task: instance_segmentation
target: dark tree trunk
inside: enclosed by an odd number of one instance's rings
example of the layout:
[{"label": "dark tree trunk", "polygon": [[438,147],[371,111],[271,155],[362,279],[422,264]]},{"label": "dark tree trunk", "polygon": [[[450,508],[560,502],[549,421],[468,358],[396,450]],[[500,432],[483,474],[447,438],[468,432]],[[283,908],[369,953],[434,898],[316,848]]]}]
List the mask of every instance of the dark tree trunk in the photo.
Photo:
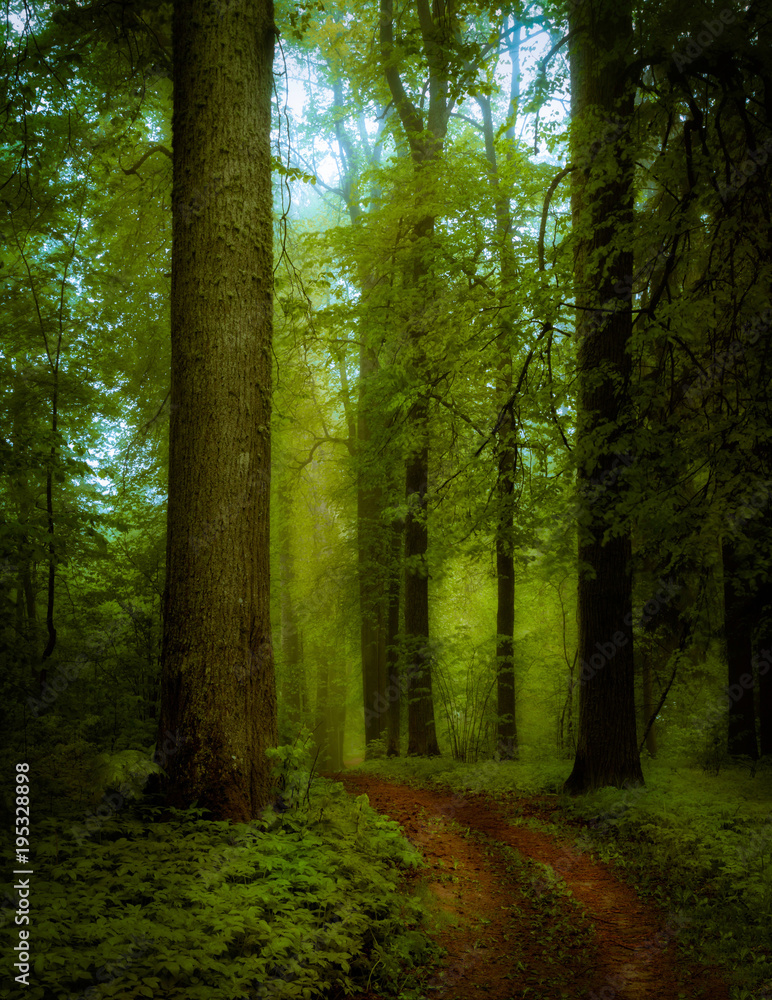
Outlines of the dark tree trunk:
[{"label": "dark tree trunk", "polygon": [[757,661],[758,673],[759,695],[760,755],[772,755],[772,643],[767,643],[759,652]]},{"label": "dark tree trunk", "polygon": [[[515,293],[515,260],[512,242],[512,224],[510,203],[499,177],[491,101],[488,96],[478,95],[476,99],[482,115],[488,174],[493,195],[501,280],[500,294],[501,308],[500,330],[501,356],[497,385],[498,403],[506,408],[500,421],[496,438],[498,510],[495,543],[497,573],[496,652],[497,676],[497,749],[502,759],[513,759],[517,753],[517,735],[514,667],[515,567],[513,544],[515,521],[514,482],[517,458],[516,435],[512,394],[512,352],[510,342],[511,321],[509,304]],[[519,27],[512,37],[509,48],[512,65],[510,108],[512,130],[519,100]],[[503,29],[509,20],[505,14]]]},{"label": "dark tree trunk", "polygon": [[[406,459],[405,496],[408,510],[405,522],[405,565],[404,618],[405,680],[408,702],[408,754],[438,755],[432,694],[428,585],[428,532],[426,502],[430,465],[428,400],[424,388],[430,377],[423,342],[429,331],[428,310],[416,310],[407,323],[411,365],[416,372],[418,396],[408,416],[412,439]],[[426,214],[425,203],[434,198],[436,188],[428,176],[430,166],[439,161],[454,99],[450,95],[450,72],[449,57],[457,26],[455,5],[447,0],[419,0],[417,7],[422,46],[429,78],[428,102],[423,95],[418,104],[409,96],[400,74],[400,58],[395,49],[393,0],[380,0],[379,38],[382,67],[413,161],[412,237],[415,248],[411,279],[413,292],[430,304],[436,291],[426,265],[426,244],[433,240],[435,216]]]},{"label": "dark tree trunk", "polygon": [[575,261],[579,385],[577,431],[578,485],[581,509],[579,529],[579,729],[573,770],[564,789],[574,794],[602,786],[643,783],[636,734],[633,650],[629,627],[632,620],[630,528],[618,523],[606,542],[603,535],[615,519],[615,501],[622,484],[617,480],[598,497],[592,485],[611,467],[629,419],[626,392],[629,369],[628,343],[633,329],[629,285],[633,260],[619,229],[630,226],[633,218],[633,170],[627,132],[634,105],[633,89],[624,74],[631,54],[632,25],[628,4],[603,0],[571,7],[570,29],[574,35],[571,47],[572,114],[575,124],[592,131],[592,121],[605,117],[603,140],[590,149],[591,136],[574,131],[572,210],[577,247]]},{"label": "dark tree trunk", "polygon": [[738,571],[742,568],[733,541],[726,538],[722,545],[722,557],[724,576],[724,635],[727,664],[727,695],[729,699],[727,730],[727,751],[732,756],[745,756],[755,760],[758,755],[756,736],[754,698],[754,683],[752,671],[752,600],[742,592]]},{"label": "dark tree trunk", "polygon": [[372,741],[383,739],[387,725],[387,700],[386,631],[388,614],[384,565],[386,528],[381,517],[384,504],[384,490],[381,482],[382,470],[371,469],[368,451],[371,435],[371,423],[376,417],[376,411],[370,400],[371,381],[379,367],[374,353],[364,344],[364,334],[360,354],[359,395],[356,450],[358,483],[357,498],[358,557],[360,609],[360,636],[365,734],[365,756]]},{"label": "dark tree trunk", "polygon": [[[427,561],[428,535],[426,520],[426,500],[428,469],[428,445],[423,444],[407,462],[405,483],[408,512],[405,522],[405,608],[404,612],[408,713],[408,754],[430,756],[439,754],[435,731],[431,670],[432,660],[429,636],[429,602],[428,587],[429,577]],[[420,400],[414,409],[413,417],[415,427],[425,427],[426,415],[424,401]]]},{"label": "dark tree trunk", "polygon": [[272,301],[272,207],[270,146],[272,69],[275,30],[271,0],[234,0],[221,6],[200,0],[176,0],[174,10],[172,361],[168,535],[159,744],[171,735],[177,745],[164,764],[168,776],[162,783],[168,805],[185,808],[195,800],[216,818],[248,822],[268,802],[271,791],[270,767],[264,751],[277,740],[275,681],[269,617],[269,519]]},{"label": "dark tree trunk", "polygon": [[[644,727],[649,725],[655,706],[653,693],[652,663],[649,649],[641,649],[642,710]],[[656,734],[655,730],[656,722],[652,722],[646,733],[646,748],[652,757],[656,756],[657,751]]]},{"label": "dark tree trunk", "polygon": [[401,581],[400,577],[402,538],[401,526],[397,524],[391,528],[391,549],[389,567],[388,598],[388,615],[386,641],[386,656],[388,685],[386,694],[389,705],[388,714],[388,741],[387,752],[389,756],[399,756],[401,735],[401,689],[399,644],[400,636],[400,601]]},{"label": "dark tree trunk", "polygon": [[513,759],[517,752],[517,737],[515,707],[514,651],[515,597],[515,573],[513,549],[514,514],[514,475],[516,459],[516,450],[512,443],[513,431],[510,409],[499,431],[498,486],[500,508],[496,542],[497,588],[497,702],[498,750],[502,759]]}]

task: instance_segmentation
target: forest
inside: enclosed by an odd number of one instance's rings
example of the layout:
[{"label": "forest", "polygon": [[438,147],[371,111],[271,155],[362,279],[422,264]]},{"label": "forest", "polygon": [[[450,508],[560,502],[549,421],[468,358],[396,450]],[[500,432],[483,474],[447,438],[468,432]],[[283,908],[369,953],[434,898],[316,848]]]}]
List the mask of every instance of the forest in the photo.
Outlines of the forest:
[{"label": "forest", "polygon": [[772,968],[772,1],[522,0],[5,0],[0,135],[0,696],[4,878],[0,930],[5,963],[0,999],[335,1000],[565,1000],[771,1000]]}]

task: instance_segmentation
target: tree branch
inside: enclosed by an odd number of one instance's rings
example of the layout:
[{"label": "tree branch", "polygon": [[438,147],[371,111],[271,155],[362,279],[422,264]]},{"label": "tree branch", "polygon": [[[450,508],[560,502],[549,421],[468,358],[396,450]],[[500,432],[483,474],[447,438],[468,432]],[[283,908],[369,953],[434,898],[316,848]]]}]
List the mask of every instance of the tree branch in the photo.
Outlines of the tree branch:
[{"label": "tree branch", "polygon": [[138,173],[138,169],[149,157],[155,153],[160,152],[167,156],[171,160],[173,157],[172,152],[166,147],[160,144],[149,148],[141,157],[131,168],[120,167],[126,175]]}]

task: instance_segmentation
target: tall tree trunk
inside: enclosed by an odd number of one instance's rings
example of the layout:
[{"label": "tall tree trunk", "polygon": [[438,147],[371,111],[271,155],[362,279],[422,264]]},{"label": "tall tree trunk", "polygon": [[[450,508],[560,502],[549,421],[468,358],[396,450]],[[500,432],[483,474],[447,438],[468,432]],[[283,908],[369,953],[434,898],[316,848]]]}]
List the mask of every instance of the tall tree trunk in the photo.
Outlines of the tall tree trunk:
[{"label": "tall tree trunk", "polygon": [[[643,727],[647,727],[651,719],[655,706],[653,691],[652,666],[651,653],[649,648],[644,648],[640,650],[641,662],[642,702]],[[652,757],[656,756],[657,750],[656,734],[655,727],[657,723],[653,722],[646,732],[646,748]]]},{"label": "tall tree trunk", "polygon": [[513,542],[514,524],[514,477],[517,454],[514,444],[514,432],[511,405],[499,429],[498,456],[498,480],[499,506],[496,541],[497,589],[497,743],[501,759],[513,759],[517,752],[517,742],[514,665],[515,581]]},{"label": "tall tree trunk", "polygon": [[305,669],[301,654],[301,639],[297,612],[294,600],[294,588],[295,574],[291,532],[293,505],[292,487],[284,481],[278,495],[280,509],[279,552],[280,608],[282,667],[282,694],[281,701],[286,710],[287,740],[295,740],[302,725],[308,721],[306,717],[307,699]]},{"label": "tall tree trunk", "polygon": [[402,538],[401,524],[395,523],[391,530],[391,549],[389,563],[388,602],[388,615],[386,640],[387,686],[387,698],[389,703],[388,718],[388,741],[387,752],[389,756],[398,756],[400,752],[401,728],[401,699],[400,654],[399,646],[400,634],[400,601],[401,581],[400,577]]},{"label": "tall tree trunk", "polygon": [[[408,95],[401,77],[393,39],[393,0],[380,0],[380,48],[383,71],[410,151],[413,164],[413,240],[415,251],[413,260],[412,289],[430,303],[433,293],[426,263],[426,244],[433,239],[435,217],[426,213],[423,185],[431,184],[429,193],[434,197],[434,185],[426,177],[430,166],[439,161],[454,99],[450,95],[449,54],[455,31],[454,3],[443,0],[416,0],[424,56],[429,76],[428,105],[424,119],[424,98],[417,105]],[[428,400],[421,387],[408,417],[412,438],[406,459],[405,480],[406,505],[405,536],[404,644],[408,709],[408,754],[433,755],[439,753],[435,729],[431,671],[432,663],[429,634],[427,493],[429,478],[429,417]],[[428,381],[423,341],[428,332],[425,314],[417,310],[408,323],[408,337],[412,348],[411,361],[421,381]]]},{"label": "tall tree trunk", "polygon": [[722,546],[722,557],[724,577],[724,635],[727,666],[727,694],[731,701],[728,709],[727,750],[731,756],[746,756],[756,760],[758,754],[756,736],[754,698],[754,685],[752,673],[752,641],[751,598],[741,592],[741,583],[738,572],[742,567],[732,539],[724,539]]},{"label": "tall tree trunk", "polygon": [[[505,408],[499,423],[496,437],[498,506],[495,542],[497,575],[496,650],[497,688],[497,749],[502,759],[513,759],[517,752],[517,736],[514,668],[515,568],[513,539],[515,523],[514,483],[517,459],[516,433],[512,392],[511,299],[515,292],[515,264],[510,203],[499,177],[491,101],[488,96],[478,95],[476,100],[481,112],[489,180],[493,195],[500,268],[500,331],[501,355],[497,380],[497,394],[499,405]],[[512,37],[509,47],[512,64],[510,94],[510,127],[513,131],[519,98],[519,47],[520,31],[518,26]],[[505,14],[503,27],[505,31],[509,18]],[[514,131],[509,141],[514,142]]]},{"label": "tall tree trunk", "polygon": [[[625,249],[633,216],[633,176],[628,127],[634,107],[634,93],[625,75],[633,35],[629,4],[606,0],[591,4],[585,0],[571,7],[570,27],[573,37],[570,56],[574,147],[572,210],[577,247],[575,261],[579,387],[577,429],[578,487],[582,508],[579,527],[579,729],[573,769],[564,790],[575,793],[603,786],[643,782],[636,736],[633,646],[628,634],[632,615],[630,530],[619,524],[607,542],[602,537],[614,518],[614,501],[619,489],[618,481],[598,499],[590,484],[610,468],[629,419],[626,395],[629,364],[627,349],[632,327],[631,299],[627,292],[633,269],[632,253]],[[599,150],[589,151],[599,112],[608,136],[608,122],[613,122],[612,138]]]},{"label": "tall tree trunk", "polygon": [[331,748],[332,726],[330,688],[330,664],[327,653],[327,649],[317,649],[316,691],[314,737],[318,752],[318,765],[325,769],[329,767],[332,757]]},{"label": "tall tree trunk", "polygon": [[[376,409],[370,401],[371,380],[378,370],[378,360],[367,344],[363,330],[360,354],[359,390],[356,451],[358,467],[357,513],[360,610],[360,639],[365,730],[365,756],[369,755],[369,747],[372,741],[384,738],[387,721],[387,696],[386,633],[388,609],[385,593],[386,579],[383,571],[385,534],[386,528],[381,519],[384,503],[384,493],[380,471],[376,474],[371,465],[368,449],[371,437],[371,422],[377,418]],[[364,291],[371,290],[367,282]]]},{"label": "tall tree trunk", "polygon": [[186,807],[196,800],[218,819],[250,821],[269,800],[271,788],[270,767],[264,751],[277,740],[276,699],[269,612],[269,518],[272,302],[272,204],[270,154],[272,67],[275,30],[271,0],[234,0],[222,6],[204,0],[174,0],[174,42],[172,324],[172,367],[167,565],[159,742],[170,733],[177,739],[177,751],[168,757],[163,785],[169,806]]},{"label": "tall tree trunk", "polygon": [[772,755],[772,644],[768,640],[758,654],[757,664],[759,691],[759,722],[760,752],[762,756]]},{"label": "tall tree trunk", "polygon": [[[408,709],[408,754],[431,756],[439,753],[435,730],[432,684],[432,657],[429,637],[428,548],[428,531],[426,517],[426,500],[428,473],[428,444],[423,441],[407,461],[405,483],[408,511],[405,522],[405,607],[404,611]],[[413,423],[416,428],[425,428],[427,420],[425,400],[421,399],[413,407]]]}]

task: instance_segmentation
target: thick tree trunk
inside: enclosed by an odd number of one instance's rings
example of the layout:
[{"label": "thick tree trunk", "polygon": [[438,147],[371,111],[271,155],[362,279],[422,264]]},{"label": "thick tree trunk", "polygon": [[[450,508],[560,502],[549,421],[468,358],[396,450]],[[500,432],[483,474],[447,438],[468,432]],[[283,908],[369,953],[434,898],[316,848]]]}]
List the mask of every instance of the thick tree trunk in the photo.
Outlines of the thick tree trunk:
[{"label": "thick tree trunk", "polygon": [[222,6],[205,0],[176,0],[174,8],[174,154],[172,289],[172,368],[167,566],[159,743],[171,734],[178,748],[166,760],[164,787],[169,806],[186,807],[196,800],[218,819],[251,820],[270,797],[271,779],[265,752],[277,739],[275,682],[269,616],[269,518],[272,289],[272,207],[270,149],[272,66],[275,30],[271,0],[234,0]]},{"label": "thick tree trunk", "polygon": [[[632,253],[624,249],[633,215],[633,172],[627,128],[634,108],[634,95],[625,73],[633,31],[628,4],[605,0],[591,5],[585,1],[571,8],[572,115],[575,121],[572,208],[577,247],[575,263],[579,384],[578,401],[578,485],[582,506],[579,528],[579,728],[574,766],[564,790],[575,793],[603,786],[643,782],[636,737],[633,647],[629,634],[632,614],[630,531],[617,524],[614,535],[604,542],[604,534],[614,519],[614,501],[620,482],[610,485],[599,499],[591,486],[612,466],[616,444],[628,418],[625,394],[629,369],[627,346],[633,328],[629,284],[632,273]],[[590,149],[598,114],[604,119],[602,146]]]},{"label": "thick tree trunk", "polygon": [[752,671],[752,600],[740,591],[739,571],[741,567],[733,542],[726,538],[722,545],[722,557],[724,576],[724,635],[727,664],[727,694],[731,702],[728,708],[727,739],[727,751],[732,756],[746,756],[756,760],[758,754],[756,735],[754,699],[754,683]]}]

